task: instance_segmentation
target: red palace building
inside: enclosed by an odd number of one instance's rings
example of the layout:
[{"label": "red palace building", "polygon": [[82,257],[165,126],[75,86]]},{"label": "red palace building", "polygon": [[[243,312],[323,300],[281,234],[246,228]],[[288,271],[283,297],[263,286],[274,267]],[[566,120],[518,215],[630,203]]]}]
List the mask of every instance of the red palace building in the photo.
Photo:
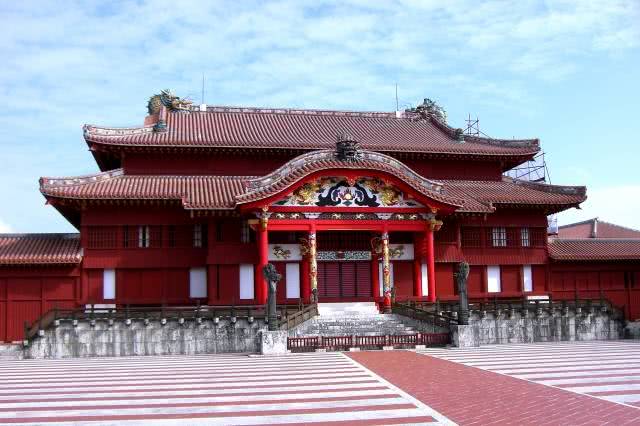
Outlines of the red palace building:
[{"label": "red palace building", "polygon": [[[25,321],[33,321],[54,307],[69,308],[87,304],[186,305],[264,305],[268,293],[261,268],[271,261],[283,276],[277,295],[279,303],[352,301],[427,300],[455,300],[454,269],[461,260],[471,264],[468,285],[470,298],[519,297],[528,294],[564,298],[605,296],[633,317],[640,317],[640,303],[633,287],[640,285],[640,244],[628,241],[608,258],[596,258],[602,249],[547,240],[547,216],[580,205],[586,198],[585,187],[550,185],[517,180],[503,176],[508,170],[533,158],[541,150],[537,139],[503,140],[471,136],[447,125],[438,107],[429,102],[404,112],[359,112],[195,106],[165,92],[150,99],[149,113],[142,126],[133,128],[84,127],[84,137],[101,172],[85,176],[40,178],[40,189],[47,202],[79,230],[78,234],[13,234],[0,236],[0,341],[21,340]],[[620,252],[635,249],[635,254],[620,260]]]}]

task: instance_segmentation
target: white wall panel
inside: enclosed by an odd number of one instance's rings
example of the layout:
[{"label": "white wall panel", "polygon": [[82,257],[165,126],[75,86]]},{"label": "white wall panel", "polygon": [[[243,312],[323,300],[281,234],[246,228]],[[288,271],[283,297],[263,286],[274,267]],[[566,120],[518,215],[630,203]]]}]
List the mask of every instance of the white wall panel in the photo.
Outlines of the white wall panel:
[{"label": "white wall panel", "polygon": [[192,298],[207,298],[207,275],[206,268],[202,267],[197,268],[190,268],[189,297]]},{"label": "white wall panel", "polygon": [[532,269],[531,265],[523,265],[522,269],[523,277],[523,288],[525,292],[532,292],[533,290]]},{"label": "white wall panel", "polygon": [[299,263],[286,263],[286,299],[298,299],[300,296],[300,267]]},{"label": "white wall panel", "polygon": [[487,287],[489,293],[497,293],[501,291],[501,283],[500,266],[487,266]]},{"label": "white wall panel", "polygon": [[241,264],[239,270],[240,299],[254,299],[254,264]]},{"label": "white wall panel", "polygon": [[116,277],[114,269],[103,269],[103,297],[106,301],[106,299],[116,299]]}]

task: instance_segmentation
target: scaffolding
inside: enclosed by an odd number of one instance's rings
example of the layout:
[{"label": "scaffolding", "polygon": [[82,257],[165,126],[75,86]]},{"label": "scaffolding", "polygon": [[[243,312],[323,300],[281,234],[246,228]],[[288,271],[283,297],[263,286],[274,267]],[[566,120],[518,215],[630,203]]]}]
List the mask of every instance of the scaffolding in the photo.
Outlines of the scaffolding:
[{"label": "scaffolding", "polygon": [[[540,152],[530,160],[515,167],[505,172],[504,175],[509,177],[515,179],[539,183],[551,183],[544,152]],[[471,114],[468,114],[466,121],[466,126],[464,133],[471,136],[480,136],[490,138],[492,137],[480,130],[479,117],[472,118]],[[555,214],[548,216],[548,232],[551,236],[557,234],[558,228],[557,216]]]}]

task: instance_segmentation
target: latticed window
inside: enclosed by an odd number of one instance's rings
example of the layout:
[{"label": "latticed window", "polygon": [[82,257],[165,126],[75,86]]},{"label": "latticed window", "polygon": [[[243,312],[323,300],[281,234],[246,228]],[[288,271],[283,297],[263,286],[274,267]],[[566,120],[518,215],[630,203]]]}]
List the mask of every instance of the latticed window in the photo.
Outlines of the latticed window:
[{"label": "latticed window", "polygon": [[109,249],[117,247],[117,234],[118,228],[109,226],[92,226],[88,228],[87,248],[96,249]]},{"label": "latticed window", "polygon": [[193,228],[193,247],[199,248],[203,247],[203,243],[202,226],[201,224],[195,224]]},{"label": "latticed window", "polygon": [[250,243],[251,241],[251,230],[247,220],[243,220],[241,224],[241,233],[240,238],[242,243]]},{"label": "latticed window", "polygon": [[491,233],[491,239],[493,247],[507,247],[507,232],[505,227],[493,227]]},{"label": "latticed window", "polygon": [[520,238],[521,246],[523,247],[527,247],[531,246],[529,230],[529,228],[521,228],[520,233]]},{"label": "latticed window", "polygon": [[438,232],[434,234],[436,242],[451,243],[456,243],[458,238],[457,233],[457,228],[455,223],[449,223],[445,222],[445,223],[442,227]]},{"label": "latticed window", "polygon": [[531,246],[538,247],[543,247],[546,245],[547,235],[547,228],[530,228],[530,240]]},{"label": "latticed window", "polygon": [[169,225],[167,228],[167,246],[172,248],[177,246],[176,245],[176,226],[174,225]]},{"label": "latticed window", "polygon": [[478,227],[462,227],[461,230],[461,239],[462,239],[461,243],[463,247],[478,247],[476,248],[482,247],[482,228]]},{"label": "latticed window", "polygon": [[150,227],[147,225],[142,225],[138,226],[138,247],[141,248],[146,248],[150,247]]}]

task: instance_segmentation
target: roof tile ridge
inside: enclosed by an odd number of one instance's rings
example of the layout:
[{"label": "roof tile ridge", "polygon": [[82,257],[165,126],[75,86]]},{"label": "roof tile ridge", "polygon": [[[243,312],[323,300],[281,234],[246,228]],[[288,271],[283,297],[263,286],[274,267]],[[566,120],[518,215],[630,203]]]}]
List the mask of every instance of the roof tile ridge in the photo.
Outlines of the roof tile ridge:
[{"label": "roof tile ridge", "polygon": [[604,223],[604,224],[618,228],[622,228],[622,229],[631,231],[638,232],[640,233],[640,230],[622,225],[616,224],[603,220],[599,219],[601,218],[596,218],[599,223]]},{"label": "roof tile ridge", "polygon": [[[456,188],[463,193],[468,197],[471,199],[475,200],[477,203],[487,207],[488,208],[493,212],[495,212],[496,208],[492,202],[486,202],[479,199],[473,195],[468,192],[467,191],[464,187],[462,187]],[[450,180],[450,182],[462,182],[466,183],[471,182],[494,182],[492,181],[483,181],[463,180]],[[444,184],[446,189],[446,181]]]},{"label": "roof tile ridge", "polygon": [[153,125],[143,126],[124,126],[120,127],[112,126],[101,126],[89,124],[83,124],[83,134],[86,140],[90,138],[88,137],[92,135],[107,136],[113,136],[117,137],[120,136],[138,134],[153,133]]},{"label": "roof tile ridge", "polygon": [[54,232],[49,233],[0,233],[0,238],[22,238],[20,237],[29,238],[70,238],[68,239],[75,238],[79,238],[81,233],[70,233]]},{"label": "roof tile ridge", "polygon": [[558,237],[554,239],[553,238],[553,242],[559,241],[564,242],[587,242],[596,244],[599,243],[625,242],[635,242],[640,243],[640,237],[632,238],[634,237],[622,238],[594,238],[590,237],[582,238],[566,238]]},{"label": "roof tile ridge", "polygon": [[589,219],[582,221],[568,224],[559,226],[558,229],[562,229],[564,228],[571,227],[575,226],[582,225],[589,223],[597,219],[598,218],[591,218],[593,219]]},{"label": "roof tile ridge", "polygon": [[[379,111],[332,110],[330,109],[313,109],[291,108],[264,107],[226,106],[224,105],[207,105],[206,113],[240,113],[263,114],[291,115],[300,116],[308,115],[325,116],[339,116],[365,118],[378,118],[403,119],[403,116],[398,117],[395,112]],[[199,106],[192,106],[188,112],[193,113],[204,112],[199,109]]]},{"label": "roof tile ridge", "polygon": [[94,174],[64,177],[42,177],[39,179],[40,189],[49,188],[65,186],[72,186],[83,185],[125,176],[123,168],[121,168],[111,170]]},{"label": "roof tile ridge", "polygon": [[[457,128],[459,129],[454,128],[447,123],[440,120],[432,116],[429,116],[429,122],[449,136],[455,143],[473,143],[513,148],[535,148],[537,152],[540,148],[539,138],[527,139],[503,139],[487,137],[483,137],[464,134],[463,137],[463,141],[457,141],[457,133],[463,129]],[[425,119],[419,118],[417,120],[423,120]],[[420,117],[417,113],[416,116]]]},{"label": "roof tile ridge", "polygon": [[554,193],[566,195],[577,195],[586,197],[586,186],[553,185],[544,183],[527,181],[513,178],[507,176],[503,176],[502,179],[503,182],[511,183],[550,193]]}]

